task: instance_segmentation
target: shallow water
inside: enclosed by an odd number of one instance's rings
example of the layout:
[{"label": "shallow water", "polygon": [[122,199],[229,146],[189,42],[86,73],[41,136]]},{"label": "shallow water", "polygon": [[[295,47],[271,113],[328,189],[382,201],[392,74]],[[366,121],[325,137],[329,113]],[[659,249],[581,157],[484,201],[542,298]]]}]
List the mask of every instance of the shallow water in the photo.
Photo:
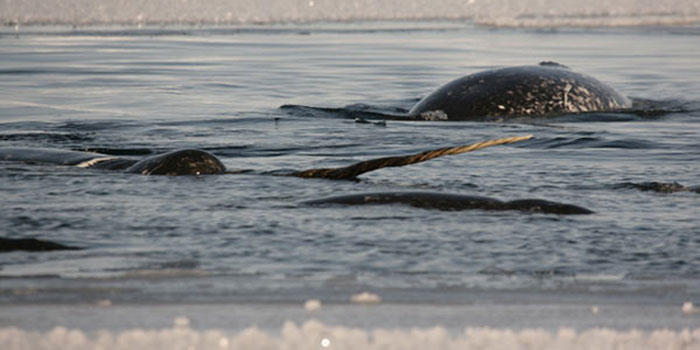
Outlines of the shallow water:
[{"label": "shallow water", "polygon": [[[188,177],[152,177],[52,165],[0,162],[2,237],[35,237],[86,248],[79,251],[0,254],[0,300],[3,304],[70,303],[217,303],[221,302],[297,304],[314,297],[330,303],[346,303],[350,295],[369,289],[390,303],[522,303],[554,297],[555,303],[654,303],[676,307],[689,300],[700,301],[700,195],[691,192],[667,193],[643,192],[620,184],[657,181],[696,186],[700,156],[700,53],[698,28],[520,29],[482,27],[462,22],[375,22],[222,27],[69,28],[61,27],[5,28],[0,37],[0,147],[39,147],[93,151],[138,157],[180,148],[200,148],[216,154],[229,169],[253,169],[259,172],[236,175]],[[458,76],[494,67],[535,63],[554,60],[609,83],[622,93],[647,104],[643,113],[597,114],[512,122],[446,122],[388,121],[386,127],[354,123],[353,116],[401,115],[430,90]],[[427,210],[398,205],[309,207],[299,202],[333,195],[398,190],[424,190],[495,197],[503,200],[538,198],[580,205],[597,212],[584,217],[504,212]],[[532,134],[534,140],[362,175],[357,182],[265,176],[262,171],[349,165],[356,161],[496,138]],[[686,318],[671,328],[698,326],[698,318]]]}]

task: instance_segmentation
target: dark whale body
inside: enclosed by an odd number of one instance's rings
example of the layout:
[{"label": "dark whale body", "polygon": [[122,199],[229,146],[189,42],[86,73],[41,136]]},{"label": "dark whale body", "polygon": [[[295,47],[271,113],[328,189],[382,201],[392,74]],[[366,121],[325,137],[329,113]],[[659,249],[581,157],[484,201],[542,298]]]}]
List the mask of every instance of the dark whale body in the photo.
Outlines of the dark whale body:
[{"label": "dark whale body", "polygon": [[46,251],[63,250],[79,250],[82,248],[68,246],[53,242],[33,238],[15,239],[0,237],[0,253],[16,251],[42,252]]},{"label": "dark whale body", "polygon": [[[115,157],[95,153],[46,149],[16,148],[0,148],[0,161],[19,161],[65,165],[70,165],[85,168],[106,169],[146,175],[197,175],[231,173],[226,171],[225,166],[212,154],[202,150],[190,149],[179,150],[149,157],[142,160]],[[394,203],[407,204],[415,207],[445,210],[468,210],[472,209],[493,210],[514,210],[558,214],[589,214],[593,211],[577,206],[535,199],[518,200],[506,202],[486,197],[424,192],[390,192],[384,193],[358,194],[334,197],[302,202],[307,205],[338,204],[390,204]],[[29,242],[30,247],[33,244],[39,246],[36,242]]]},{"label": "dark whale body", "polygon": [[576,214],[590,214],[594,212],[579,206],[536,199],[515,200],[506,202],[486,197],[430,192],[385,192],[383,193],[367,193],[337,196],[302,202],[307,205],[327,205],[332,204],[355,205],[400,204],[408,205],[419,208],[453,211],[470,210],[513,210],[530,212],[567,215]]},{"label": "dark whale body", "polygon": [[536,116],[551,116],[575,113],[613,111],[625,110],[632,106],[631,101],[607,85],[590,76],[574,72],[567,67],[553,62],[543,62],[535,66],[518,66],[484,71],[456,79],[436,89],[417,103],[409,112],[409,117],[416,119],[441,120],[476,120],[500,117]]},{"label": "dark whale body", "polygon": [[690,192],[700,193],[700,186],[685,186],[675,182],[667,183],[669,182],[644,182],[638,183],[624,182],[626,183],[621,183],[614,186],[616,188],[630,188],[639,190],[644,191],[648,191],[662,193]]},{"label": "dark whale body", "polygon": [[195,149],[186,149],[174,151],[149,157],[139,160],[87,152],[29,148],[1,148],[0,153],[0,160],[11,161],[18,161],[64,165],[71,165],[86,168],[120,170],[129,173],[136,173],[146,175],[194,175],[219,174],[226,171],[225,166],[215,156],[208,152]]},{"label": "dark whale body", "polygon": [[128,167],[125,171],[131,173],[137,173],[145,175],[191,175],[220,174],[227,170],[220,160],[210,153],[205,151],[194,149],[184,149],[150,157],[140,161]]}]

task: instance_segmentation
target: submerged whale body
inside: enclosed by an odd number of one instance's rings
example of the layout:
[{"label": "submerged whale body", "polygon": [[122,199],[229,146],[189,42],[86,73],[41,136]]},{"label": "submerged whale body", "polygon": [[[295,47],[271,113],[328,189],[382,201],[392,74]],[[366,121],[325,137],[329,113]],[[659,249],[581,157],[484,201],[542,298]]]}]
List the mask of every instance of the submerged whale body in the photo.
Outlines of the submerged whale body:
[{"label": "submerged whale body", "polygon": [[409,112],[409,117],[416,119],[441,120],[475,120],[499,117],[535,116],[551,116],[575,113],[613,111],[625,110],[632,106],[631,101],[607,85],[590,76],[574,72],[567,67],[553,62],[543,62],[535,66],[518,66],[484,71],[456,79],[436,89],[417,103]]},{"label": "submerged whale body", "polygon": [[648,191],[662,193],[690,192],[700,193],[700,186],[685,186],[676,182],[642,182],[638,183],[627,182],[621,183],[614,186],[616,188],[628,188],[637,189],[643,191]]},{"label": "submerged whale body", "polygon": [[537,199],[528,199],[509,201],[503,201],[486,197],[430,192],[385,192],[383,193],[368,193],[337,196],[302,202],[307,205],[327,205],[332,204],[355,205],[403,204],[419,208],[453,211],[470,210],[513,210],[529,212],[567,215],[578,214],[590,214],[594,212],[580,206]]},{"label": "submerged whale body", "polygon": [[206,151],[195,149],[183,149],[148,157],[142,160],[116,157],[97,153],[48,149],[20,148],[1,148],[0,153],[0,160],[11,161],[18,161],[64,165],[71,165],[84,168],[119,170],[129,173],[136,173],[146,175],[195,175],[218,174],[225,172],[225,167],[218,158]]}]

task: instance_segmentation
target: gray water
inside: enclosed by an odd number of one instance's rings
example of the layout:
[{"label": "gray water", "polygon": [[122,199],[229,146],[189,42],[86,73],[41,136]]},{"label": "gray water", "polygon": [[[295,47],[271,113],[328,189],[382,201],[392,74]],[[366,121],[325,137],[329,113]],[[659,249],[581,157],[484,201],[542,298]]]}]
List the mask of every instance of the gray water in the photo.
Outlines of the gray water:
[{"label": "gray water", "polygon": [[[384,301],[440,304],[536,297],[587,298],[600,302],[644,298],[675,305],[700,298],[700,195],[692,192],[666,193],[644,192],[624,184],[657,181],[697,186],[700,127],[700,29],[696,27],[581,28],[525,29],[483,27],[456,21],[290,24],[230,27],[64,27],[4,28],[0,34],[0,147],[35,147],[82,150],[137,157],[183,148],[200,148],[216,154],[229,169],[253,169],[258,172],[236,175],[177,177],[144,176],[55,165],[0,162],[0,237],[33,237],[85,248],[77,251],[0,254],[0,303],[92,302],[108,299],[114,302],[296,302],[314,298],[343,303],[352,294],[366,290],[380,294]],[[531,64],[546,60],[559,62],[608,83],[647,107],[640,113],[597,114],[510,122],[444,122],[388,121],[386,127],[354,123],[353,116],[401,115],[430,90],[456,77],[494,67]],[[307,207],[299,202],[340,194],[405,190],[421,190],[488,196],[504,200],[538,198],[580,205],[596,212],[591,216],[568,216],[507,212],[428,210],[399,205]],[[376,157],[398,155],[495,138],[533,134],[534,140],[362,175],[357,182],[265,176],[262,171],[341,166]]]}]

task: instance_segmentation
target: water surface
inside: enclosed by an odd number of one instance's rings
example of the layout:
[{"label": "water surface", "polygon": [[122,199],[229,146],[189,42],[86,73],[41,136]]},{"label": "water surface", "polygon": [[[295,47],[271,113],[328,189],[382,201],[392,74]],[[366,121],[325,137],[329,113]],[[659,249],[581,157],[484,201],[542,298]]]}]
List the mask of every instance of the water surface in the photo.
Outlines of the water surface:
[{"label": "water surface", "polygon": [[[114,303],[300,303],[312,297],[343,305],[351,295],[368,289],[390,303],[454,304],[547,302],[552,297],[563,303],[654,303],[679,309],[683,301],[700,301],[700,247],[699,194],[691,192],[667,193],[644,192],[624,184],[657,181],[697,185],[700,127],[700,56],[698,27],[679,27],[514,29],[477,26],[466,22],[377,22],[211,27],[54,27],[4,28],[0,41],[0,147],[38,147],[92,151],[137,157],[183,148],[200,148],[216,154],[230,169],[253,169],[258,172],[235,175],[187,177],[144,176],[55,165],[0,162],[0,225],[3,238],[35,237],[86,248],[78,251],[41,253],[14,252],[0,255],[0,302],[4,304],[93,303],[107,299]],[[606,82],[646,106],[645,113],[596,114],[509,122],[428,122],[389,120],[385,126],[355,123],[353,116],[400,115],[434,88],[454,78],[489,68],[546,61],[559,62]],[[397,190],[423,190],[494,197],[503,200],[538,198],[580,205],[597,212],[583,217],[507,212],[425,210],[401,205],[308,207],[299,202],[333,195]],[[357,182],[265,176],[262,171],[349,165],[356,161],[496,138],[532,134],[534,140],[362,175]],[[698,318],[684,318],[672,327],[698,326]]]}]

